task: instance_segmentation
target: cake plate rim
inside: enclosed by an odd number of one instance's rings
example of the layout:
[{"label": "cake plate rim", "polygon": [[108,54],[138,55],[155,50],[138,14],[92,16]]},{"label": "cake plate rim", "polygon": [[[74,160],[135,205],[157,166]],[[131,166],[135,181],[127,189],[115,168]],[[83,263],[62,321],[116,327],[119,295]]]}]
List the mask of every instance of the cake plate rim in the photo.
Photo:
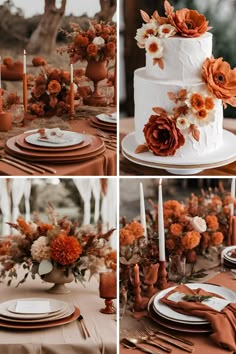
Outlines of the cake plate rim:
[{"label": "cake plate rim", "polygon": [[[183,163],[183,157],[175,157],[171,156],[173,162],[169,163],[166,161],[169,157],[162,157],[153,155],[151,152],[147,152],[140,154],[135,154],[134,150],[134,143],[137,148],[137,143],[135,140],[135,133],[134,131],[126,135],[123,139],[121,143],[122,151],[123,156],[129,160],[135,163],[143,166],[155,168],[160,169],[165,169],[166,171],[176,175],[190,175],[198,173],[206,169],[220,167],[236,161],[236,155],[235,148],[233,142],[236,143],[236,136],[232,133],[226,130],[223,130],[223,143],[220,148],[212,153],[208,154],[204,154],[204,158],[209,158],[213,156],[215,161],[206,163],[207,162],[200,162],[197,164],[195,164],[188,162]],[[133,149],[130,148],[130,142],[132,146],[133,144]],[[150,161],[154,159],[160,161]],[[217,154],[214,156],[215,152]],[[227,147],[227,150],[224,149]]]}]

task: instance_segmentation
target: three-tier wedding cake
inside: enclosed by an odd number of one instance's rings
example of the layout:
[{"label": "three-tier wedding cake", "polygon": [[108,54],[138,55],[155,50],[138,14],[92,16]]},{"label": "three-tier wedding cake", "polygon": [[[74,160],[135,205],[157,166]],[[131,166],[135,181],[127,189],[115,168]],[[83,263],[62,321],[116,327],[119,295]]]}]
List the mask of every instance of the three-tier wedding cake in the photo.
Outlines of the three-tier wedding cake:
[{"label": "three-tier wedding cake", "polygon": [[174,12],[174,8],[165,0],[164,4],[166,17],[160,17],[156,10],[151,17],[147,13],[141,10],[142,17],[145,22],[141,28],[137,30],[136,40],[139,47],[146,49],[146,66],[135,71],[134,78],[135,124],[135,137],[137,144],[136,154],[149,151],[158,156],[175,156],[180,158],[193,157],[212,152],[220,148],[223,142],[223,105],[231,104],[236,107],[236,68],[231,70],[230,65],[221,58],[215,59],[212,55],[212,34],[208,32],[210,28],[204,15],[200,14],[195,10],[184,9]]}]

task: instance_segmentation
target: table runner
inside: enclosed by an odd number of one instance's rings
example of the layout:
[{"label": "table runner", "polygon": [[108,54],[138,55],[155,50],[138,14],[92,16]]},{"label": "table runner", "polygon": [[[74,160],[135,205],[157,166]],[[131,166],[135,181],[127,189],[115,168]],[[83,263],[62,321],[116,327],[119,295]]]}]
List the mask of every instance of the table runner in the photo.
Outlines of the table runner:
[{"label": "table runner", "polygon": [[[116,175],[116,167],[117,163],[116,158],[117,155],[115,150],[107,148],[104,154],[93,159],[83,162],[79,162],[67,164],[53,164],[53,160],[49,166],[57,171],[56,175],[61,176],[112,176]],[[96,128],[91,127],[86,119],[77,119],[69,121],[72,130],[79,133],[87,133],[92,135],[96,135]],[[23,171],[15,167],[11,166],[4,162],[0,161],[0,175],[17,176],[25,176],[28,174]],[[52,175],[54,174],[46,173],[42,176]],[[36,171],[34,175],[39,175]]]},{"label": "table runner", "polygon": [[[208,334],[187,334],[180,332],[173,331],[173,333],[182,337],[189,339],[195,343],[195,349],[194,353],[198,354],[199,353],[206,354],[210,353],[219,354],[232,354],[232,351],[225,350],[219,347],[213,343],[210,339]],[[120,325],[120,338],[128,336],[128,333],[134,333],[136,329],[143,328],[143,322],[138,321],[131,316],[126,314]],[[216,275],[207,282],[211,284],[224,286],[235,291],[236,291],[236,282],[232,276],[229,272],[224,272]],[[172,354],[181,354],[185,353],[185,352],[177,348],[170,346],[172,349]],[[127,348],[126,350],[121,344],[120,349],[120,354],[129,354],[130,352]],[[156,325],[157,328],[163,329],[171,333],[170,330],[164,328]],[[137,349],[131,352],[133,353],[141,353]],[[149,347],[150,349],[154,349],[153,347]]]},{"label": "table runner", "polygon": [[[0,284],[0,302],[16,298],[31,297],[48,297],[69,302],[79,307],[91,335],[91,337],[85,340],[81,334],[79,322],[75,321],[69,324],[51,328],[28,331],[24,330],[19,331],[0,328],[0,353],[5,354],[75,354],[81,353],[86,354],[116,354],[116,326],[115,315],[105,315],[99,312],[99,308],[104,307],[104,300],[99,297],[98,282],[94,277],[90,282],[85,282],[85,287],[80,283],[71,283],[66,285],[72,292],[68,294],[50,294],[45,291],[54,284],[44,283],[38,276],[35,280],[29,279],[22,285],[17,288],[12,287],[7,287],[6,282]],[[17,277],[22,278],[22,273]]]}]

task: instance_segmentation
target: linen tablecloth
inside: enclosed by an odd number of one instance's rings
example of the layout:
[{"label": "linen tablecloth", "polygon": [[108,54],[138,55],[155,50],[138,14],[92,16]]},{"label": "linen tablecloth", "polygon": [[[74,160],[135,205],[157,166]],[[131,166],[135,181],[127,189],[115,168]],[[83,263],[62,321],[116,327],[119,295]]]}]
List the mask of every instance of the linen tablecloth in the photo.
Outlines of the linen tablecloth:
[{"label": "linen tablecloth", "polygon": [[[49,164],[44,163],[57,171],[56,175],[61,176],[112,176],[116,175],[117,157],[116,151],[108,148],[106,148],[106,151],[101,155],[95,158],[91,159],[87,161],[65,164],[54,164],[53,161]],[[77,119],[75,120],[71,120],[69,123],[71,127],[71,130],[80,133],[85,133],[93,135],[96,135],[96,129],[89,125],[88,119]],[[0,175],[15,176],[26,176],[27,173],[23,171],[4,162],[0,161]],[[53,176],[55,174],[46,173],[41,176],[45,176],[49,175]],[[39,175],[36,171],[34,175]]]},{"label": "linen tablecloth", "polygon": [[[13,330],[0,328],[0,353],[3,354],[90,354],[116,354],[116,326],[115,315],[106,315],[99,312],[100,308],[104,307],[104,300],[99,297],[99,284],[96,278],[92,278],[90,282],[85,282],[85,287],[80,283],[72,283],[65,285],[72,291],[68,294],[50,294],[45,291],[54,284],[45,283],[38,276],[35,280],[29,279],[17,288],[12,287],[7,287],[6,282],[0,284],[0,300],[1,302],[17,298],[36,297],[52,298],[69,302],[79,308],[84,318],[87,327],[92,337],[85,340],[82,336],[79,322],[75,321],[71,323],[57,327],[44,329],[32,330]],[[19,280],[21,279],[23,272],[19,276]]]},{"label": "linen tablecloth", "polygon": [[[156,324],[157,328],[163,329],[166,331],[190,340],[195,343],[194,347],[195,349],[194,353],[198,354],[202,353],[203,354],[232,354],[233,352],[223,349],[219,347],[214,343],[210,340],[208,333],[204,334],[200,334],[190,333],[186,334],[182,332],[178,332],[169,330]],[[121,322],[120,327],[120,338],[124,337],[128,335],[128,333],[135,333],[135,330],[139,328],[143,328],[143,324],[138,321],[130,316],[126,315]],[[207,282],[216,285],[220,285],[228,288],[236,292],[236,281],[232,277],[232,275],[228,272],[224,272],[216,275]],[[172,354],[181,354],[186,353],[179,349],[166,344],[167,346],[172,348]],[[129,354],[130,350],[124,348],[121,344],[120,349],[120,354]],[[141,353],[137,350],[133,350],[132,353]],[[157,350],[149,346],[150,350],[151,349]],[[221,329],[224,331],[224,328]]]}]

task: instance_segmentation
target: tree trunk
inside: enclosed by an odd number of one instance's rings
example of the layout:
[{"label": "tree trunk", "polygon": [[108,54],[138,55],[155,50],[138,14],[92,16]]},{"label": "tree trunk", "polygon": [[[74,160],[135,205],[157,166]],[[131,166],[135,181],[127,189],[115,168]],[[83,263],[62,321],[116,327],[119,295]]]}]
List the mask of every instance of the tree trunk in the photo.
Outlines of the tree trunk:
[{"label": "tree trunk", "polygon": [[55,48],[58,29],[62,18],[65,12],[66,0],[61,0],[61,8],[56,8],[56,0],[45,0],[45,4],[44,13],[42,17],[38,26],[32,35],[27,46],[27,52],[34,54],[40,53],[41,54],[50,54]]},{"label": "tree trunk", "polygon": [[100,0],[101,11],[96,14],[95,13],[95,18],[98,22],[99,21],[111,22],[114,15],[116,11],[117,1],[118,0]]}]

